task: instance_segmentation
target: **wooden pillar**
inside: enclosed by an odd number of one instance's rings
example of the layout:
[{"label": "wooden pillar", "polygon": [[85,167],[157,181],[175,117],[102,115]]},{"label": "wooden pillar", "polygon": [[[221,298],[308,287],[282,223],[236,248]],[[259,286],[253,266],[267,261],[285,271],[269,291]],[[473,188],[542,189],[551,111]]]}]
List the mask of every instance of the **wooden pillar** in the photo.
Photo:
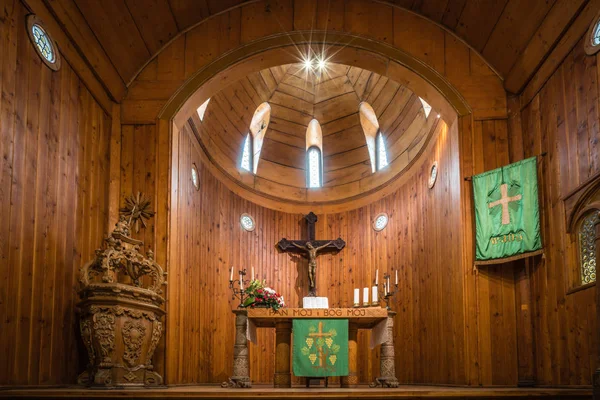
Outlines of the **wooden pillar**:
[{"label": "wooden pillar", "polygon": [[351,323],[349,324],[348,339],[348,376],[341,376],[341,387],[348,388],[357,387],[359,382],[358,377],[358,347],[357,342],[358,328],[355,324]]},{"label": "wooden pillar", "polygon": [[236,316],[235,322],[236,326],[233,367],[233,376],[230,377],[228,382],[223,382],[221,386],[224,387],[234,387],[247,388],[251,387],[251,381],[249,375],[249,352],[247,340],[247,327],[248,319],[246,310],[237,309],[233,311]]},{"label": "wooden pillar", "polygon": [[[600,400],[600,346],[597,350],[596,361],[596,368],[593,375],[593,396],[594,400]],[[596,260],[600,260],[600,223],[596,222],[595,229]],[[600,289],[597,283],[595,288],[596,292],[596,319],[600,322]],[[597,323],[596,333],[597,337],[597,343],[600,343],[600,323]]]},{"label": "wooden pillar", "polygon": [[385,387],[395,388],[399,386],[399,383],[396,377],[395,370],[395,350],[394,345],[393,322],[396,312],[392,311],[388,311],[387,326],[387,340],[381,345],[380,354],[380,377],[375,379],[376,380],[369,385],[372,387],[380,386]]},{"label": "wooden pillar", "polygon": [[290,361],[291,331],[292,325],[291,320],[285,320],[276,322],[276,347],[275,362],[274,385],[275,388],[291,388],[291,365]]},{"label": "wooden pillar", "polygon": [[528,259],[514,262],[515,279],[517,327],[517,346],[518,368],[518,386],[523,387],[527,387],[534,386],[536,382],[535,371],[535,351],[533,329],[531,288],[530,283],[530,271],[532,260]]}]

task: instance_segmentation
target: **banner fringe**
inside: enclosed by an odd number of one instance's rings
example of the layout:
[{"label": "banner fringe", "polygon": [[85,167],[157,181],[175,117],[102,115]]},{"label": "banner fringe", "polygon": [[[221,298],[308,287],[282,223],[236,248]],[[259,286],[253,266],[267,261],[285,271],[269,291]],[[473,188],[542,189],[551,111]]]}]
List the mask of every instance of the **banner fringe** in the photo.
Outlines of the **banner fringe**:
[{"label": "banner fringe", "polygon": [[516,255],[514,256],[491,260],[475,261],[474,265],[489,265],[505,263],[525,258],[539,255],[544,253],[544,249],[534,251]]}]

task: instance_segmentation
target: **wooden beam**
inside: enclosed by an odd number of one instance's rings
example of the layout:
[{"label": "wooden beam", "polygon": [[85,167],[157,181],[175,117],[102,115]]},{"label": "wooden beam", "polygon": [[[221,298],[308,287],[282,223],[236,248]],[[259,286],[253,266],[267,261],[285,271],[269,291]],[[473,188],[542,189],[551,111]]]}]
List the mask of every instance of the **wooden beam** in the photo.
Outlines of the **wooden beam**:
[{"label": "wooden beam", "polygon": [[590,0],[582,11],[576,18],[562,37],[554,49],[535,74],[522,92],[521,101],[521,108],[524,108],[535,96],[560,65],[573,48],[587,31],[593,19],[600,8],[600,0]]},{"label": "wooden beam", "polygon": [[47,7],[42,0],[22,0],[28,9],[37,15],[44,21],[45,27],[53,37],[58,47],[61,54],[81,79],[92,95],[105,112],[110,116],[112,112],[112,102],[103,84],[97,78],[92,70],[83,58],[76,47]]},{"label": "wooden beam", "polygon": [[103,84],[113,100],[119,102],[124,96],[126,92],[125,84],[114,66],[77,6],[73,0],[43,0],[46,5],[51,11],[63,29],[75,45],[81,55],[89,64],[98,78]]},{"label": "wooden beam", "polygon": [[119,216],[120,188],[121,168],[121,133],[120,110],[120,105],[114,103],[113,105],[111,130],[110,139],[109,179],[108,223],[107,232],[117,223]]},{"label": "wooden beam", "polygon": [[545,57],[554,47],[561,36],[568,28],[570,24],[577,16],[588,0],[575,0],[573,1],[560,1],[556,2],[521,53],[509,72],[506,76],[505,83],[506,90],[512,93],[519,93],[536,70],[542,63]]}]

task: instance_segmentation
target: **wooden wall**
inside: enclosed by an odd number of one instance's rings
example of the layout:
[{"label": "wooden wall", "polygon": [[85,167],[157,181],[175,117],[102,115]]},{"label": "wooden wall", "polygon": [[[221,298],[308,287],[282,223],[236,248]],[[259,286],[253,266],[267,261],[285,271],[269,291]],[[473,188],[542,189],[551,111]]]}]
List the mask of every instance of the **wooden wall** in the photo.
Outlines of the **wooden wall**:
[{"label": "wooden wall", "polygon": [[[371,286],[376,267],[381,273],[399,271],[401,292],[394,298],[393,308],[398,311],[395,332],[398,377],[403,383],[469,384],[466,327],[469,323],[466,312],[466,276],[471,276],[471,269],[463,270],[460,199],[460,180],[458,154],[458,128],[441,126],[437,143],[418,173],[396,193],[370,205],[347,212],[318,215],[317,238],[342,237],[348,244],[338,255],[324,255],[319,258],[317,284],[320,294],[328,295],[331,306],[351,306],[353,287]],[[187,126],[174,142],[177,161],[176,199],[173,208],[178,216],[172,225],[173,230],[170,270],[167,342],[167,377],[169,383],[219,383],[231,375],[234,333],[232,308],[236,307],[228,288],[229,266],[255,268],[257,275],[281,292],[290,306],[298,306],[306,291],[306,262],[276,250],[275,245],[280,238],[300,238],[304,227],[302,215],[274,211],[249,202],[231,192],[204,167],[197,142]],[[501,318],[488,325],[496,328],[484,346],[494,346],[494,351],[481,363],[482,375],[494,376],[488,383],[510,384],[515,382],[514,372],[505,372],[515,368],[515,340],[512,332],[504,333]],[[251,345],[252,380],[261,383],[272,382],[275,332],[259,329],[258,345]],[[368,351],[368,332],[359,333],[360,381],[366,383],[377,376],[379,367],[378,351]],[[371,227],[371,220],[382,210],[390,214],[390,223],[384,231],[377,233]],[[244,232],[238,222],[242,212],[249,212],[256,219],[257,229],[253,232]],[[509,318],[514,316],[514,304],[500,298],[494,304],[490,313],[501,311]],[[433,160],[438,160],[440,174],[433,190],[427,188],[428,171]],[[193,188],[190,176],[192,163],[199,167],[200,191]],[[510,280],[494,285],[492,295],[501,297],[504,290],[511,293]],[[472,355],[474,364],[483,361]]]},{"label": "wooden wall", "polygon": [[84,366],[79,363],[78,336],[75,313],[76,287],[79,267],[90,258],[101,243],[106,228],[108,204],[108,154],[110,121],[64,58],[60,71],[54,73],[42,63],[27,35],[25,21],[26,9],[19,1],[1,0],[0,6],[0,183],[0,305],[0,384],[61,384],[74,382]]},{"label": "wooden wall", "polygon": [[571,50],[555,72],[528,104],[524,104],[520,117],[511,133],[510,159],[517,160],[547,152],[539,168],[539,175],[541,191],[542,231],[545,249],[545,258],[536,258],[532,265],[531,285],[535,306],[534,330],[537,378],[540,384],[566,385],[589,385],[595,368],[595,355],[598,344],[596,337],[595,290],[593,286],[581,291],[570,292],[576,285],[578,278],[578,266],[575,237],[567,233],[563,198],[600,171],[598,94],[599,88],[598,57],[584,55],[583,37]]}]

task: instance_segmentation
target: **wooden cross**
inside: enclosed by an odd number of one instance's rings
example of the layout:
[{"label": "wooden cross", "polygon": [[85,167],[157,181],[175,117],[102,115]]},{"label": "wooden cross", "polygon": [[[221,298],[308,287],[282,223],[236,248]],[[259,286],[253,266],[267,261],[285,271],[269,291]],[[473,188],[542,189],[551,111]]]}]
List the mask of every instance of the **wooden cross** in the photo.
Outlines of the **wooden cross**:
[{"label": "wooden cross", "polygon": [[[308,337],[324,338],[331,337],[334,335],[331,333],[323,333],[322,328],[323,330],[323,322],[319,320],[318,327],[318,332],[314,333],[309,333]],[[326,362],[325,359],[325,354],[322,349],[322,346],[315,345],[317,348],[319,352],[319,366],[323,366],[323,363]]]},{"label": "wooden cross", "polygon": [[501,205],[502,207],[502,225],[506,225],[510,223],[510,216],[508,207],[510,202],[521,200],[522,198],[521,194],[515,195],[517,196],[508,197],[508,188],[507,184],[503,184],[500,186],[501,192],[501,199],[493,202],[488,203],[488,208],[492,208]]},{"label": "wooden cross", "polygon": [[315,224],[317,220],[317,216],[312,212],[305,216],[307,224],[308,236],[308,240],[288,240],[284,238],[279,241],[277,245],[281,251],[300,254],[307,258],[309,262],[309,296],[316,296],[316,259],[318,252],[333,251],[340,251],[345,247],[346,243],[340,238],[333,240],[315,240]]}]

